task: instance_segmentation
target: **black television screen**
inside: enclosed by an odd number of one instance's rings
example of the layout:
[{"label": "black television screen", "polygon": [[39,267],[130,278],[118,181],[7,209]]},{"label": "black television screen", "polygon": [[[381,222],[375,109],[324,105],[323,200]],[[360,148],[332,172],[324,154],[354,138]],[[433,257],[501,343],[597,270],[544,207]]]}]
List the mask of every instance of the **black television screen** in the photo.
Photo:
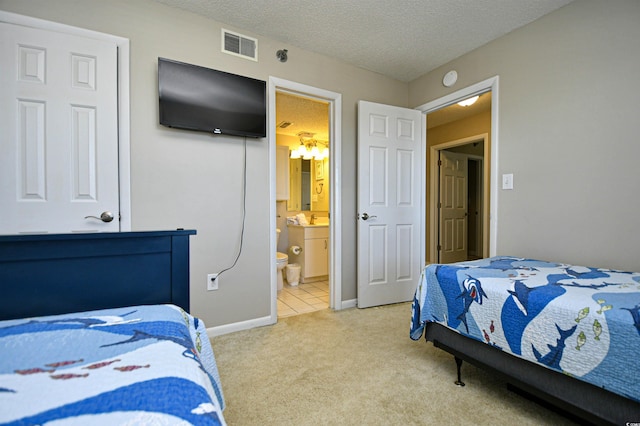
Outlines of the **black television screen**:
[{"label": "black television screen", "polygon": [[165,126],[221,134],[259,138],[266,136],[266,85],[265,81],[162,58],[158,58],[159,110],[159,123]]}]

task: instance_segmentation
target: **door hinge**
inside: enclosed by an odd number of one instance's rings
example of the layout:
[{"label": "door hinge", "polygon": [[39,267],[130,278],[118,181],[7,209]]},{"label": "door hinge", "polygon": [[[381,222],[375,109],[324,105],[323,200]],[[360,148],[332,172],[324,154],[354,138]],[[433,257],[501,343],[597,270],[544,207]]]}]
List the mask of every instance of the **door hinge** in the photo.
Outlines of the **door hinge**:
[{"label": "door hinge", "polygon": [[442,249],[441,245],[438,245],[437,248],[438,251],[441,251]]},{"label": "door hinge", "polygon": [[442,166],[442,160],[438,160],[438,166]]}]

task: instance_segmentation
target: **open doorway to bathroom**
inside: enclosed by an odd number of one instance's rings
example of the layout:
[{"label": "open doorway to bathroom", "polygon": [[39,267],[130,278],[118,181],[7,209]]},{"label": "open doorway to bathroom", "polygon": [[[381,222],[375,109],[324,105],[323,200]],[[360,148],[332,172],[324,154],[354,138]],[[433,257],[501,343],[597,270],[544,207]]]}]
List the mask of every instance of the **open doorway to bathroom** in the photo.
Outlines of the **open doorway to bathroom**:
[{"label": "open doorway to bathroom", "polygon": [[277,90],[275,127],[278,187],[276,203],[277,249],[277,317],[281,318],[330,308],[330,220],[332,183],[330,178],[331,146],[331,128],[330,121],[331,103],[322,99]]}]

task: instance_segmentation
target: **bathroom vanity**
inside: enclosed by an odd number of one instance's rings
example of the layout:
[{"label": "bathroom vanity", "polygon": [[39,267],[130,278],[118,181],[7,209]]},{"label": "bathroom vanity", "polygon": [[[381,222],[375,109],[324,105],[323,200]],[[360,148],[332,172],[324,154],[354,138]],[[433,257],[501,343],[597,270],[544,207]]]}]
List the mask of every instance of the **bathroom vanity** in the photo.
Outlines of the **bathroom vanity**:
[{"label": "bathroom vanity", "polygon": [[301,272],[300,283],[306,283],[324,280],[328,280],[329,250],[329,228],[328,224],[322,224],[318,225],[288,225],[288,234],[290,247],[296,245],[303,249],[300,255],[294,256],[289,253],[289,263],[299,263],[301,266]]}]

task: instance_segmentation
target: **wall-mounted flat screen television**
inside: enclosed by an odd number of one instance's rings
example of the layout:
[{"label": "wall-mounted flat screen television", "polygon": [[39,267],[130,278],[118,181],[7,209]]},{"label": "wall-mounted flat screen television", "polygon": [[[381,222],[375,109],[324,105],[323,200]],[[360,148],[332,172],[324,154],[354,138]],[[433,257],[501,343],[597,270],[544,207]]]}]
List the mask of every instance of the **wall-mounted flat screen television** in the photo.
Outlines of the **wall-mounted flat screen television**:
[{"label": "wall-mounted flat screen television", "polygon": [[159,122],[163,126],[221,134],[259,138],[266,137],[266,85],[264,81],[221,71],[162,58],[158,58],[159,108]]}]

